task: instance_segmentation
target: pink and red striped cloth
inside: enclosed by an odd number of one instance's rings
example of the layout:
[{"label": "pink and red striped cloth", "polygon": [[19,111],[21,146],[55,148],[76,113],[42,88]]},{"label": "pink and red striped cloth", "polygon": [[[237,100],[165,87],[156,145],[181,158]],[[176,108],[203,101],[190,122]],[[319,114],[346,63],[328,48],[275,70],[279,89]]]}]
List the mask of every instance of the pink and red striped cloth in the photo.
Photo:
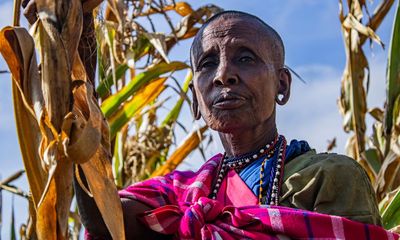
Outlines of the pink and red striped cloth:
[{"label": "pink and red striped cloth", "polygon": [[[163,177],[159,177],[135,184],[120,192],[120,197],[135,199],[155,209],[143,214],[141,220],[154,231],[165,234],[172,234],[177,239],[371,239],[376,240],[391,239],[399,239],[399,235],[388,231],[378,226],[365,224],[353,221],[340,217],[302,210],[283,207],[254,205],[246,206],[240,204],[232,205],[227,205],[219,199],[215,200],[207,198],[211,190],[212,182],[216,175],[218,165],[222,158],[221,153],[210,159],[197,173],[175,171]],[[256,199],[255,195],[247,194],[243,195],[240,189],[243,182],[225,183],[225,185],[236,186],[236,193],[230,189],[230,203],[243,201],[245,203],[252,202],[252,198]],[[231,177],[225,181],[235,181],[239,178]]]}]

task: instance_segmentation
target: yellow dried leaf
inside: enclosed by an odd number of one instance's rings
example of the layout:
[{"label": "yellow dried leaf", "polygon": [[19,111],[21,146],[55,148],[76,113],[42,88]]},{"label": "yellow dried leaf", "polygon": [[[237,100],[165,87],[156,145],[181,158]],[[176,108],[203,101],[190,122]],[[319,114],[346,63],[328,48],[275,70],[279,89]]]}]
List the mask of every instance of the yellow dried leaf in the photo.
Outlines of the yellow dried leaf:
[{"label": "yellow dried leaf", "polygon": [[103,218],[104,221],[108,228],[113,239],[119,239],[124,240],[125,238],[124,226],[121,202],[116,190],[112,173],[112,168],[110,160],[111,159],[110,150],[103,147],[100,147],[91,160],[85,163],[81,164],[82,169],[86,177],[94,198]]},{"label": "yellow dried leaf", "polygon": [[12,74],[13,80],[12,86],[14,107],[17,130],[22,156],[34,202],[36,207],[39,201],[45,185],[46,174],[41,167],[41,158],[39,154],[39,149],[41,138],[38,122],[36,118],[40,116],[43,105],[43,99],[41,93],[41,86],[35,57],[33,39],[25,29],[21,28],[17,28],[5,27],[0,33],[0,50],[8,65]]},{"label": "yellow dried leaf", "polygon": [[358,31],[360,33],[370,38],[375,41],[382,46],[383,46],[383,43],[378,35],[369,27],[364,25],[356,19],[356,17],[350,13],[349,13],[342,24],[342,26],[348,29],[354,29]]},{"label": "yellow dried leaf", "polygon": [[56,197],[55,185],[55,181],[56,180],[52,179],[49,185],[49,192],[48,196],[44,200],[41,205],[37,210],[36,228],[38,239],[57,239],[57,216],[55,211],[54,211],[56,203],[57,198]]},{"label": "yellow dried leaf", "polygon": [[174,7],[174,9],[178,14],[182,16],[186,16],[192,13],[193,11],[193,10],[190,5],[186,2],[177,2]]},{"label": "yellow dried leaf", "polygon": [[378,199],[382,199],[383,198],[385,193],[391,191],[399,185],[399,180],[400,180],[398,176],[400,175],[400,158],[397,154],[390,150],[383,162],[380,170],[377,177],[376,181],[374,185],[376,193],[377,193]]},{"label": "yellow dried leaf", "polygon": [[135,94],[133,98],[125,103],[119,110],[108,119],[110,125],[111,133],[111,137],[114,137],[117,131],[118,131],[126,124],[127,124],[136,113],[140,112],[141,109],[157,98],[160,94],[166,87],[164,84],[167,78],[164,77],[154,80]]},{"label": "yellow dried leaf", "polygon": [[101,143],[101,130],[103,118],[102,114],[93,96],[93,90],[91,84],[87,83],[83,83],[73,91],[74,98],[73,119],[72,123],[74,131],[71,131],[71,133],[66,152],[71,161],[78,163],[83,163],[89,161],[98,149]]}]

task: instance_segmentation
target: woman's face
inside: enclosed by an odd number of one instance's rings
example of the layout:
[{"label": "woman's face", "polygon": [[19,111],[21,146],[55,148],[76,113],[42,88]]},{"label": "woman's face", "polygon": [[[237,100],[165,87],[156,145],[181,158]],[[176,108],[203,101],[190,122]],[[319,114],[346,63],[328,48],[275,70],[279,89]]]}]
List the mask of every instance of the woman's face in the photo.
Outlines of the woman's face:
[{"label": "woman's face", "polygon": [[205,28],[199,41],[193,48],[192,60],[194,75],[192,88],[194,96],[194,103],[198,105],[201,115],[208,126],[217,131],[227,133],[235,131],[242,131],[257,126],[275,116],[275,99],[281,88],[279,78],[281,74],[282,63],[276,58],[276,44],[258,21],[247,18],[234,17],[226,19],[220,18],[211,23]]}]

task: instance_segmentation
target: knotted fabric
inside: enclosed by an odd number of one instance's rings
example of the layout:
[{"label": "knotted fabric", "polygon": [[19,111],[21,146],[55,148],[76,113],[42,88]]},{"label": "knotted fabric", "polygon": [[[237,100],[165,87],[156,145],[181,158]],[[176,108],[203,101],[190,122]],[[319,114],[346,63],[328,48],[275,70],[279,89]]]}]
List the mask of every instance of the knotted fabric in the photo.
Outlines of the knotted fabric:
[{"label": "knotted fabric", "polygon": [[[301,239],[399,239],[399,235],[388,231],[378,226],[365,224],[349,220],[345,218],[297,209],[264,205],[238,206],[226,205],[222,201],[209,199],[208,196],[212,190],[212,183],[215,178],[218,166],[222,158],[220,153],[204,164],[198,172],[188,172],[175,171],[163,177],[159,177],[135,184],[120,192],[121,197],[133,199],[140,201],[155,209],[144,213],[140,218],[148,227],[155,231],[163,234],[174,235],[175,239],[286,239],[290,238]],[[235,202],[255,196],[242,195],[239,190],[235,195],[229,198],[237,198]],[[238,188],[247,186],[242,182],[242,187],[235,184]]]}]

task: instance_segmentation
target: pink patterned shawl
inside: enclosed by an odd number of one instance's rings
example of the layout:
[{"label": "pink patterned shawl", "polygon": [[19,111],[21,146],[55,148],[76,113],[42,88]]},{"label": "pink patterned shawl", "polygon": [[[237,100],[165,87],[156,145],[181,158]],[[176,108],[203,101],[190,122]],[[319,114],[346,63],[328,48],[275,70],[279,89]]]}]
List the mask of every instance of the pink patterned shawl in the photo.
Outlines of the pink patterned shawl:
[{"label": "pink patterned shawl", "polygon": [[389,232],[378,226],[355,222],[341,217],[328,215],[302,210],[276,206],[258,205],[258,200],[254,195],[234,172],[230,172],[221,186],[216,200],[207,198],[211,190],[212,182],[216,176],[219,163],[223,156],[219,154],[212,158],[196,172],[188,172],[175,171],[163,177],[158,177],[142,182],[133,185],[120,192],[120,197],[135,199],[155,209],[143,214],[141,220],[154,231],[165,234],[173,234],[176,239],[380,239],[399,239],[399,235]]}]

